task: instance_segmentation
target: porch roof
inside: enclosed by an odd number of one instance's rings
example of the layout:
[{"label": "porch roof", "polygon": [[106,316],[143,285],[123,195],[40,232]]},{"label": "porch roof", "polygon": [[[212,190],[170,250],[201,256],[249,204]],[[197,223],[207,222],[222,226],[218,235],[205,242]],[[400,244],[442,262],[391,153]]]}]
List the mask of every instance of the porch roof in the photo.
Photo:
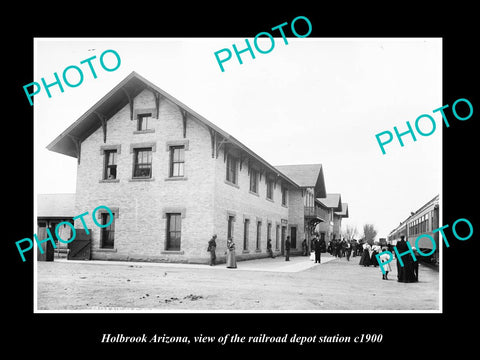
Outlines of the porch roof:
[{"label": "porch roof", "polygon": [[326,197],[326,192],[323,172],[323,168],[321,164],[301,164],[297,165],[283,165],[275,166],[276,168],[292,179],[302,188],[314,188],[315,193],[315,197]]},{"label": "porch roof", "polygon": [[334,194],[327,194],[326,197],[317,198],[318,201],[323,205],[328,208],[332,208],[335,212],[341,212],[342,210],[341,194],[337,193],[332,193]]},{"label": "porch roof", "polygon": [[348,203],[341,203],[342,210],[337,212],[335,212],[335,214],[342,217],[347,218],[349,217],[348,208]]}]

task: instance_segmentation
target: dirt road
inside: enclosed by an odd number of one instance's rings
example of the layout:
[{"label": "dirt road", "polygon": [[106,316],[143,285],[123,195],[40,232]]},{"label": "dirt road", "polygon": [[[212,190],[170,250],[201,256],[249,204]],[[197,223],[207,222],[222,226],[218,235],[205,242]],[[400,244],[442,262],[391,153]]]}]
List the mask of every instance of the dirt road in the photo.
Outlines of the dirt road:
[{"label": "dirt road", "polygon": [[346,258],[332,259],[327,255],[322,258],[330,261],[315,265],[306,257],[293,257],[289,264],[281,258],[238,262],[238,269],[226,269],[224,264],[216,266],[138,263],[101,263],[93,261],[77,262],[38,262],[37,306],[39,310],[128,310],[179,311],[239,311],[290,310],[313,311],[338,310],[439,310],[439,272],[421,265],[418,283],[397,283],[395,265],[388,281],[383,280],[380,268],[358,266],[359,257],[347,262]]}]

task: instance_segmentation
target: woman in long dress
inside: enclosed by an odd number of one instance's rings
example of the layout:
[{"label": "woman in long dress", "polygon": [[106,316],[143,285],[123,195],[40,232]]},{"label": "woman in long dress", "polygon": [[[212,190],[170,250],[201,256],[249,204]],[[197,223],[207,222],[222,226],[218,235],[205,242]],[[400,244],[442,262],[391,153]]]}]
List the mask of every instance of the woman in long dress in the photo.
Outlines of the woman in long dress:
[{"label": "woman in long dress", "polygon": [[382,274],[382,279],[384,280],[388,280],[388,273],[392,271],[391,264],[390,266],[389,260],[391,260],[388,254],[384,253],[383,252],[386,252],[388,248],[384,247],[381,249],[382,251],[383,254],[379,256],[380,260],[382,264],[380,265],[383,269]]},{"label": "woman in long dress", "polygon": [[370,256],[372,265],[374,265],[374,267],[377,267],[379,265],[377,260],[376,257],[377,254],[380,253],[381,248],[379,244],[379,242],[375,242],[371,250],[372,252]]},{"label": "woman in long dress", "polygon": [[227,241],[227,252],[226,267],[229,268],[237,268],[236,261],[235,249],[235,245],[232,239],[230,237]]},{"label": "woman in long dress", "polygon": [[371,248],[369,244],[365,242],[363,245],[363,249],[361,257],[359,264],[364,266],[367,267],[371,265],[370,252]]}]

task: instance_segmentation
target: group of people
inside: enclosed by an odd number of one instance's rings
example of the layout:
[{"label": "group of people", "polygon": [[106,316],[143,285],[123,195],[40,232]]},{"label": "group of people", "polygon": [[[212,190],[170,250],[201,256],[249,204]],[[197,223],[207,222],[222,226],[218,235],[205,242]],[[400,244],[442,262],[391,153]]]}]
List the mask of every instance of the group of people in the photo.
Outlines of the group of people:
[{"label": "group of people", "polygon": [[[227,239],[226,264],[226,268],[236,268],[237,266],[236,264],[235,245],[231,237]],[[216,263],[216,249],[217,245],[216,242],[217,236],[215,233],[210,240],[209,239],[207,250],[210,254],[210,266],[214,266]]]},{"label": "group of people", "polygon": [[361,245],[362,247],[362,251],[360,260],[359,265],[361,265],[365,267],[372,265],[377,268],[378,264],[378,263],[375,257],[376,255],[382,251],[386,251],[386,248],[382,248],[379,243],[380,242],[374,242],[372,246],[367,242],[366,242]]},{"label": "group of people", "polygon": [[[344,239],[340,240],[332,240],[327,247],[324,239],[319,239],[316,235],[311,242],[311,256],[314,252],[315,263],[321,263],[321,253],[327,251],[332,255],[340,258],[344,256],[349,260],[351,255],[360,257],[359,265],[366,267],[372,265],[376,267],[380,265],[375,255],[380,254],[379,259],[383,268],[382,275],[382,279],[388,280],[388,273],[392,271],[388,254],[381,254],[388,250],[392,253],[391,248],[384,246],[380,246],[379,242],[374,242],[372,246],[367,242],[359,245],[356,240],[348,241]],[[403,267],[400,263],[399,258],[396,259],[397,265],[397,278],[398,282],[418,282],[418,262],[413,260],[412,256],[406,256],[402,259]],[[227,241],[226,260],[226,268],[237,268],[234,242],[230,237]],[[216,241],[217,235],[213,235],[209,241],[207,250],[210,254],[210,266],[214,266],[216,262]],[[401,254],[409,250],[403,235],[400,240],[396,245],[397,251]],[[285,242],[285,260],[289,261],[290,250],[291,244],[289,235]],[[271,239],[267,239],[267,251],[271,258],[275,258],[272,248]],[[303,256],[308,256],[308,248],[306,238],[302,243]],[[415,253],[416,249],[412,248]]]},{"label": "group of people", "polygon": [[349,262],[351,256],[355,257],[357,254],[357,244],[356,240],[349,241],[344,238],[342,239],[334,239],[330,242],[327,250],[331,255],[340,258],[345,256]]},{"label": "group of people", "polygon": [[[393,254],[392,248],[385,246],[381,247],[378,242],[374,242],[373,246],[365,242],[362,246],[363,249],[360,260],[359,265],[366,267],[372,265],[376,267],[380,265],[376,257],[376,255],[380,253],[379,259],[383,268],[382,275],[382,280],[388,280],[388,273],[392,271],[392,268],[389,261],[390,257],[388,253],[382,254],[382,252],[389,251]],[[406,256],[402,258],[403,266],[401,264],[398,258],[396,259],[397,271],[397,282],[418,282],[418,262],[414,261],[411,256]],[[409,250],[408,246],[402,235],[401,240],[397,242],[396,247],[398,252],[401,254]],[[413,246],[412,250],[416,253],[416,250]]]},{"label": "group of people", "polygon": [[[226,268],[237,268],[236,259],[235,248],[235,244],[232,238],[227,238],[226,261]],[[216,249],[217,245],[216,242],[217,236],[215,233],[210,240],[209,239],[207,250],[210,254],[210,266],[215,266],[216,262]],[[288,235],[285,243],[286,261],[289,261],[290,245],[290,239]],[[275,258],[272,247],[271,239],[267,239],[267,252],[271,258]]]},{"label": "group of people", "polygon": [[[321,263],[321,253],[326,251],[326,244],[324,239],[320,239],[316,236],[315,235],[311,241],[311,254],[310,256],[314,255],[315,264],[316,263]],[[305,238],[302,243],[302,253],[303,257],[308,255],[308,250],[307,241]]]}]

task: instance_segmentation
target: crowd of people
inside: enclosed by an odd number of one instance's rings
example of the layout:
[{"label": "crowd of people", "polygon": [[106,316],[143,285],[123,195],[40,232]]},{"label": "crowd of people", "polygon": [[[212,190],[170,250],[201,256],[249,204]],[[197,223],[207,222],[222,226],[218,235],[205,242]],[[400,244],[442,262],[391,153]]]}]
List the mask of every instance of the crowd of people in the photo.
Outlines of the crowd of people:
[{"label": "crowd of people", "polygon": [[[392,271],[390,263],[390,256],[388,253],[382,254],[383,252],[388,251],[395,257],[395,253],[392,245],[381,245],[379,241],[375,241],[371,244],[362,241],[341,239],[333,239],[326,248],[326,251],[337,258],[345,257],[349,262],[351,257],[360,257],[359,264],[364,267],[374,266],[375,267],[383,266],[382,277],[383,280],[388,280],[388,273]],[[403,267],[396,258],[397,272],[397,281],[409,283],[412,282],[418,282],[418,262],[413,260],[411,256],[402,257]],[[409,250],[403,235],[396,245],[397,250],[400,254]],[[315,245],[318,241],[315,236],[312,245],[312,251],[315,250]],[[375,255],[380,254],[379,259],[382,264],[380,265]],[[413,251],[417,255],[416,247],[412,247]]]},{"label": "crowd of people", "polygon": [[[335,239],[329,242],[327,247],[325,240],[314,236],[310,245],[310,255],[316,264],[321,262],[321,253],[327,252],[338,258],[345,257],[349,262],[351,257],[360,257],[359,264],[364,267],[374,266],[373,267],[383,266],[382,277],[383,280],[388,280],[388,273],[392,271],[390,260],[388,253],[382,254],[384,252],[388,250],[392,255],[394,252],[391,245],[385,246],[381,246],[377,240],[371,244],[367,242],[358,242],[357,240]],[[397,258],[397,280],[400,282],[418,282],[418,262],[413,260],[411,256],[402,257],[403,267]],[[227,239],[226,264],[227,268],[236,268],[235,244],[231,238]],[[210,265],[214,266],[216,262],[216,235],[213,235],[208,244],[207,250],[210,254]],[[401,254],[409,250],[403,235],[396,245],[397,251]],[[285,260],[289,262],[290,250],[290,238],[288,235],[285,244]],[[302,256],[308,256],[309,252],[306,238],[302,243]],[[271,239],[267,240],[267,251],[270,257],[275,258],[272,250]],[[380,253],[380,265],[376,255]],[[412,249],[416,252],[415,248]]]}]

